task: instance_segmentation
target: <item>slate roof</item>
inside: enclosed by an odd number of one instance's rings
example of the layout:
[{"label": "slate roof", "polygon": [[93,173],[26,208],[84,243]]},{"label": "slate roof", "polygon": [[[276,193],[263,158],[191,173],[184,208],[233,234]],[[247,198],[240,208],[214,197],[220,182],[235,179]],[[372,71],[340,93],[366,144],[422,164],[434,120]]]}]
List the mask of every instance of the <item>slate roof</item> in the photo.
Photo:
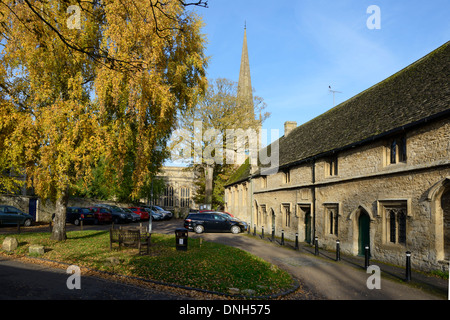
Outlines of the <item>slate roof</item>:
[{"label": "slate roof", "polygon": [[[283,136],[279,140],[279,153],[280,169],[301,163],[316,157],[322,157],[347,148],[374,140],[407,128],[425,121],[430,121],[450,114],[450,41],[429,54],[388,78],[304,124],[294,129],[287,137]],[[248,163],[242,165],[239,171],[240,175],[234,175],[230,180],[228,185],[240,182],[248,178],[250,174],[250,169]]]}]

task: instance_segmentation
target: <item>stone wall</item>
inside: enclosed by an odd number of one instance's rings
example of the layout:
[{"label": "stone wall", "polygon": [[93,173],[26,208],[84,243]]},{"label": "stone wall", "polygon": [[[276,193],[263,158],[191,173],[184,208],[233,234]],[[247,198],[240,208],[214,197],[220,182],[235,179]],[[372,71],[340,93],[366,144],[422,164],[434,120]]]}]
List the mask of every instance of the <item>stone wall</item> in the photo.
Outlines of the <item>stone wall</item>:
[{"label": "stone wall", "polygon": [[[448,268],[448,264],[441,261],[449,256],[450,245],[450,121],[448,118],[428,123],[420,128],[405,132],[407,143],[407,162],[390,163],[390,147],[391,137],[340,152],[338,156],[338,175],[330,175],[328,158],[317,159],[314,165],[315,183],[313,183],[313,161],[291,168],[290,173],[290,181],[286,183],[283,171],[266,177],[267,185],[260,176],[247,183],[253,185],[252,192],[246,196],[251,200],[245,206],[240,199],[245,193],[241,185],[230,186],[226,192],[227,208],[253,225],[258,222],[257,230],[260,231],[263,223],[266,231],[275,227],[276,235],[280,236],[283,229],[286,238],[294,239],[297,232],[300,242],[306,239],[305,215],[309,207],[311,214],[315,213],[315,234],[319,239],[320,247],[334,250],[338,238],[342,252],[354,255],[358,254],[359,238],[359,216],[366,211],[370,218],[370,244],[372,258],[400,265],[404,264],[406,251],[412,251],[412,263],[414,268],[427,270],[431,269]],[[391,210],[400,208],[406,211],[405,226],[406,241],[399,238],[403,224],[395,220],[397,225],[389,219]],[[430,195],[438,183],[442,183],[440,194],[436,193],[432,199]],[[330,212],[339,214],[337,220],[330,219]],[[266,217],[261,217],[261,207],[266,207]],[[337,234],[332,229],[332,223],[338,223]],[[275,214],[274,225],[271,212]],[[443,193],[444,185],[448,186]]]}]

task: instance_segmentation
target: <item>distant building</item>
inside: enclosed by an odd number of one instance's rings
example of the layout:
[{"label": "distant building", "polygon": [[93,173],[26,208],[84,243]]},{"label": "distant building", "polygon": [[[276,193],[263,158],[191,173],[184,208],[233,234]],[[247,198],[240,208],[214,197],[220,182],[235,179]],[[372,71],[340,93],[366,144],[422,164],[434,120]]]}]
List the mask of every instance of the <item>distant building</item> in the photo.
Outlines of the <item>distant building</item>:
[{"label": "distant building", "polygon": [[287,123],[284,136],[279,139],[279,172],[267,176],[245,164],[228,184],[225,191],[226,209],[259,229],[273,230],[278,237],[283,229],[286,238],[294,239],[297,233],[300,240],[312,244],[316,236],[320,247],[334,249],[339,239],[342,252],[353,255],[362,255],[368,245],[373,259],[404,266],[405,251],[412,251],[412,267],[425,270],[438,269],[448,269],[450,253],[450,42],[397,73],[314,119],[298,127],[292,123]]},{"label": "distant building", "polygon": [[190,168],[180,167],[164,167],[161,174],[157,177],[164,181],[165,187],[164,193],[154,202],[157,205],[167,209],[185,213],[189,211],[189,209],[197,209],[197,204],[192,200],[196,190],[195,181],[195,174]]}]

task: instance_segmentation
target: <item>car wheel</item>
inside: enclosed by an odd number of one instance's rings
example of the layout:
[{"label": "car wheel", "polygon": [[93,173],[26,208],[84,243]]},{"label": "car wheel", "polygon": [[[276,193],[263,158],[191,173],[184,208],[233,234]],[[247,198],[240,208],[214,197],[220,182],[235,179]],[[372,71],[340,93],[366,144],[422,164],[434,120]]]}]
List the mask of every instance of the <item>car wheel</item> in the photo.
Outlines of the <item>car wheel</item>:
[{"label": "car wheel", "polygon": [[24,226],[28,227],[31,226],[32,223],[30,219],[26,219],[24,222]]},{"label": "car wheel", "polygon": [[78,218],[74,220],[74,225],[79,226],[80,225],[80,221]]},{"label": "car wheel", "polygon": [[194,231],[198,234],[200,234],[204,232],[204,227],[201,225],[197,225],[194,227]]},{"label": "car wheel", "polygon": [[232,226],[231,229],[231,231],[233,234],[237,234],[241,232],[241,230],[239,226]]}]

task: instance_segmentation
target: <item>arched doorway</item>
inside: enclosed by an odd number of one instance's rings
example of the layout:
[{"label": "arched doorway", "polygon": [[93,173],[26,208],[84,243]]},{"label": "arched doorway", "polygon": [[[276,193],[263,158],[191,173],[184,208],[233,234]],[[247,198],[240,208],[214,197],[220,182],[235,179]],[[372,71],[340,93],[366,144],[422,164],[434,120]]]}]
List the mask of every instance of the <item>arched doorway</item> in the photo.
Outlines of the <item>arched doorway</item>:
[{"label": "arched doorway", "polygon": [[363,209],[361,209],[360,212],[358,220],[358,255],[364,255],[365,253],[365,248],[366,246],[370,246],[370,217],[368,213]]},{"label": "arched doorway", "polygon": [[444,259],[446,260],[450,260],[450,187],[447,187],[442,195],[441,200],[441,206],[443,213],[443,222],[444,248]]},{"label": "arched doorway", "polygon": [[434,245],[436,253],[436,260],[439,261],[450,259],[450,176],[440,181],[430,188],[426,197],[426,200],[431,202],[430,203],[432,222],[434,226],[435,238],[436,240]]}]

